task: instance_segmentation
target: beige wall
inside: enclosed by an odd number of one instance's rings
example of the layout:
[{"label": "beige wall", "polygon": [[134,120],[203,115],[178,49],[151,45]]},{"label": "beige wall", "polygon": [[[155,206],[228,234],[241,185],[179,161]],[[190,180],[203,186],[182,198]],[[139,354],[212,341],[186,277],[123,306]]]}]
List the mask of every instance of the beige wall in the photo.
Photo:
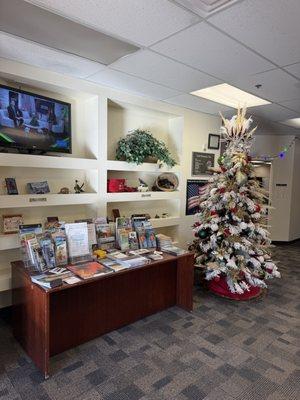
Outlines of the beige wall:
[{"label": "beige wall", "polygon": [[[274,208],[270,210],[270,229],[272,241],[288,241],[296,239],[300,237],[299,213],[300,212],[299,199],[299,179],[297,179],[297,168],[299,171],[299,152],[298,155],[298,160],[295,156],[295,145],[293,145],[286,154],[283,159],[277,158],[272,162],[270,192],[271,204]],[[277,155],[287,145],[293,140],[294,136],[286,135],[258,135],[255,140],[252,150],[253,156],[270,155]]]},{"label": "beige wall", "polygon": [[292,193],[291,210],[290,234],[290,240],[300,239],[300,139],[296,141],[294,151],[294,157],[293,180]]}]

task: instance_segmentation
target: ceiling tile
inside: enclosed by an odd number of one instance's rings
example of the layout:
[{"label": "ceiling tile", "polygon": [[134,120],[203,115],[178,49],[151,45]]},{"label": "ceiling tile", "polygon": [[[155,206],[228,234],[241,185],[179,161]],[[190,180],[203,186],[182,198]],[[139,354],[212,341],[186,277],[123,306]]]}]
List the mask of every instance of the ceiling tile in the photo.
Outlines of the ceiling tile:
[{"label": "ceiling tile", "polygon": [[112,70],[108,68],[96,74],[89,77],[88,80],[97,83],[117,89],[140,95],[148,97],[159,100],[166,99],[178,95],[179,93],[178,91],[161,86],[144,80],[136,77],[130,76],[121,72]]},{"label": "ceiling tile", "polygon": [[265,71],[274,67],[273,65],[230,38],[204,22],[199,23],[171,37],[160,42],[152,47],[157,52],[168,56],[200,70],[220,78],[226,79],[230,77],[253,74],[259,72]]},{"label": "ceiling tile", "polygon": [[289,72],[295,76],[300,79],[300,63],[295,63],[297,64],[288,65],[290,66],[285,66],[284,69]]},{"label": "ceiling tile", "polygon": [[266,57],[281,66],[298,62],[300,61],[299,41],[300,33],[299,14],[300,16],[300,0],[247,0],[239,3],[230,8],[212,16],[208,21]]},{"label": "ceiling tile", "polygon": [[281,103],[283,106],[295,111],[298,111],[296,112],[300,113],[300,98],[298,99],[287,101],[281,102]]},{"label": "ceiling tile", "polygon": [[106,67],[102,64],[87,60],[83,58],[56,50],[16,37],[0,32],[0,57],[47,69],[55,72],[69,75],[80,78],[84,78]]},{"label": "ceiling tile", "polygon": [[178,90],[188,92],[220,83],[220,81],[208,75],[170,59],[147,50],[142,50],[130,56],[125,57],[110,65],[111,68],[137,76]]},{"label": "ceiling tile", "polygon": [[248,113],[249,113],[255,116],[258,116],[265,119],[275,121],[280,121],[286,119],[292,118],[297,116],[297,112],[288,109],[276,104],[267,104],[269,105],[265,105],[257,107],[252,107],[248,109]]},{"label": "ceiling tile", "polygon": [[229,107],[207,100],[191,95],[187,94],[184,94],[165,100],[165,102],[176,105],[184,107],[193,110],[211,114],[216,114],[216,116],[220,112],[228,111],[228,112],[232,111],[232,115],[235,115],[235,110]]},{"label": "ceiling tile", "polygon": [[[241,89],[248,91],[258,96],[270,101],[278,103],[289,100],[296,99],[300,99],[300,82],[295,78],[291,76],[285,72],[279,69],[273,70],[247,77],[235,79],[232,84],[234,84]],[[255,84],[260,84],[263,86],[259,89],[255,88]]]},{"label": "ceiling tile", "polygon": [[156,42],[198,21],[200,17],[167,0],[89,0],[88,2],[80,0],[28,0],[32,3],[41,6],[106,33],[109,33],[126,39],[141,45],[147,46]]}]

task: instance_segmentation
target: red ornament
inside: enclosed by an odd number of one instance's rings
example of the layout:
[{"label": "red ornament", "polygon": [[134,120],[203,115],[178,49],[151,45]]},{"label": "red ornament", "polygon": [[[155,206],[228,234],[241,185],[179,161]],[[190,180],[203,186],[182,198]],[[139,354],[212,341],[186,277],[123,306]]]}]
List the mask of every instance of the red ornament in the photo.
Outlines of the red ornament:
[{"label": "red ornament", "polygon": [[223,173],[227,171],[227,169],[223,166],[221,166],[221,170]]},{"label": "red ornament", "polygon": [[230,210],[232,213],[236,213],[237,211],[237,207],[235,207]]},{"label": "red ornament", "polygon": [[218,215],[217,211],[213,211],[215,210],[211,211],[210,215],[211,213],[211,216]]},{"label": "red ornament", "polygon": [[224,235],[226,236],[230,236],[230,232],[229,229],[226,228],[224,231]]},{"label": "red ornament", "polygon": [[219,188],[219,192],[223,194],[224,192],[225,194],[225,188],[221,188],[220,190]]},{"label": "red ornament", "polygon": [[260,205],[256,205],[255,210],[256,212],[260,212],[261,210],[261,209]]}]

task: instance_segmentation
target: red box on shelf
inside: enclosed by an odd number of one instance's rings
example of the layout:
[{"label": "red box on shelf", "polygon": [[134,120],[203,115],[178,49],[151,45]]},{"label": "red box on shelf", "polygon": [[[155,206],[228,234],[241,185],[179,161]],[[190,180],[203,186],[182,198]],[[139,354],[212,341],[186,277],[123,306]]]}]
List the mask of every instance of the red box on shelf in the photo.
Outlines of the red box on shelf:
[{"label": "red box on shelf", "polygon": [[120,192],[124,192],[125,190],[125,179],[119,179],[113,178],[107,180],[107,192],[111,193]]}]

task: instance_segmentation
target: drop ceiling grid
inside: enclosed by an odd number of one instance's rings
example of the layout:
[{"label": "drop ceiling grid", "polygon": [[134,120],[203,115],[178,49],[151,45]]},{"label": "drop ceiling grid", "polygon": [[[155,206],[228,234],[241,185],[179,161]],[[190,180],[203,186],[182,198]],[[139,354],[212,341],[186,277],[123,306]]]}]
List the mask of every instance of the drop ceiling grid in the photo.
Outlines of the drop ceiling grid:
[{"label": "drop ceiling grid", "polygon": [[[188,11],[186,7],[180,7],[176,1],[158,0],[128,0],[124,12],[124,2],[120,0],[90,0],[90,17],[94,17],[93,7],[101,7],[102,13],[100,17],[102,25],[93,27],[111,35],[136,44],[143,44],[143,50],[122,59],[104,69],[100,68],[96,73],[89,64],[88,79],[109,86],[113,82],[120,89],[167,101],[173,98],[175,102],[182,102],[185,98],[187,103],[186,109],[192,104],[194,109],[199,107],[199,101],[191,100],[192,96],[182,92],[189,91],[194,79],[195,85],[194,90],[199,89],[202,79],[204,85],[210,86],[209,81],[226,81],[243,89],[242,85],[246,87],[247,83],[236,82],[235,76],[231,77],[225,74],[213,64],[211,70],[207,71],[189,64],[182,60],[178,60],[167,54],[158,53],[156,48],[166,41],[175,41],[187,31],[204,23],[215,36],[226,43],[231,43],[233,55],[229,60],[224,60],[225,66],[233,57],[237,60],[243,58],[243,54],[247,54],[248,60],[244,69],[250,77],[256,72],[255,78],[263,78],[270,70],[278,69],[278,65],[272,60],[267,59],[264,54],[253,48],[239,36],[234,36],[228,29],[216,22],[223,15],[234,15],[237,8],[250,6],[248,0],[241,0],[218,11],[204,21],[194,13]],[[80,8],[84,2],[80,0],[29,0],[28,2],[44,7],[69,18],[77,19]],[[144,52],[152,53],[150,59],[157,59],[157,68],[162,70],[155,72],[150,62],[148,71],[142,71],[136,65],[130,70],[130,58]],[[291,104],[288,100],[296,102],[298,100],[284,98],[279,100],[278,95],[275,99],[267,98],[279,107],[282,113],[293,111],[293,107],[298,109],[298,105]],[[284,69],[280,66],[280,70],[295,79],[295,73],[298,79],[296,67],[289,66]],[[181,79],[187,73],[183,71],[191,71],[186,82],[175,82],[176,73]],[[221,54],[226,54],[229,46],[219,46]],[[270,0],[262,2],[251,0],[251,2],[263,7],[262,3],[270,3]],[[203,109],[213,110],[212,106],[202,103]],[[264,97],[261,93],[256,91],[251,86],[251,93]],[[87,9],[80,12],[81,21],[86,14]],[[139,43],[132,35],[133,30],[138,35]],[[128,20],[132,21],[131,27],[125,26]],[[296,89],[292,97],[299,97]],[[149,18],[144,24],[143,15]],[[205,54],[209,46],[207,46],[201,54]],[[143,58],[140,62],[141,66],[145,66]],[[236,76],[243,65],[237,68]],[[164,81],[168,68],[170,72]],[[260,62],[261,67],[255,70]],[[161,25],[157,31],[157,24]],[[294,4],[294,0],[288,0]],[[161,69],[160,64],[165,65]],[[214,104],[220,109],[220,105]],[[75,5],[76,11],[72,10]],[[120,18],[115,17],[116,13]],[[220,56],[216,56],[217,61]],[[261,71],[264,75],[260,76]]]}]

